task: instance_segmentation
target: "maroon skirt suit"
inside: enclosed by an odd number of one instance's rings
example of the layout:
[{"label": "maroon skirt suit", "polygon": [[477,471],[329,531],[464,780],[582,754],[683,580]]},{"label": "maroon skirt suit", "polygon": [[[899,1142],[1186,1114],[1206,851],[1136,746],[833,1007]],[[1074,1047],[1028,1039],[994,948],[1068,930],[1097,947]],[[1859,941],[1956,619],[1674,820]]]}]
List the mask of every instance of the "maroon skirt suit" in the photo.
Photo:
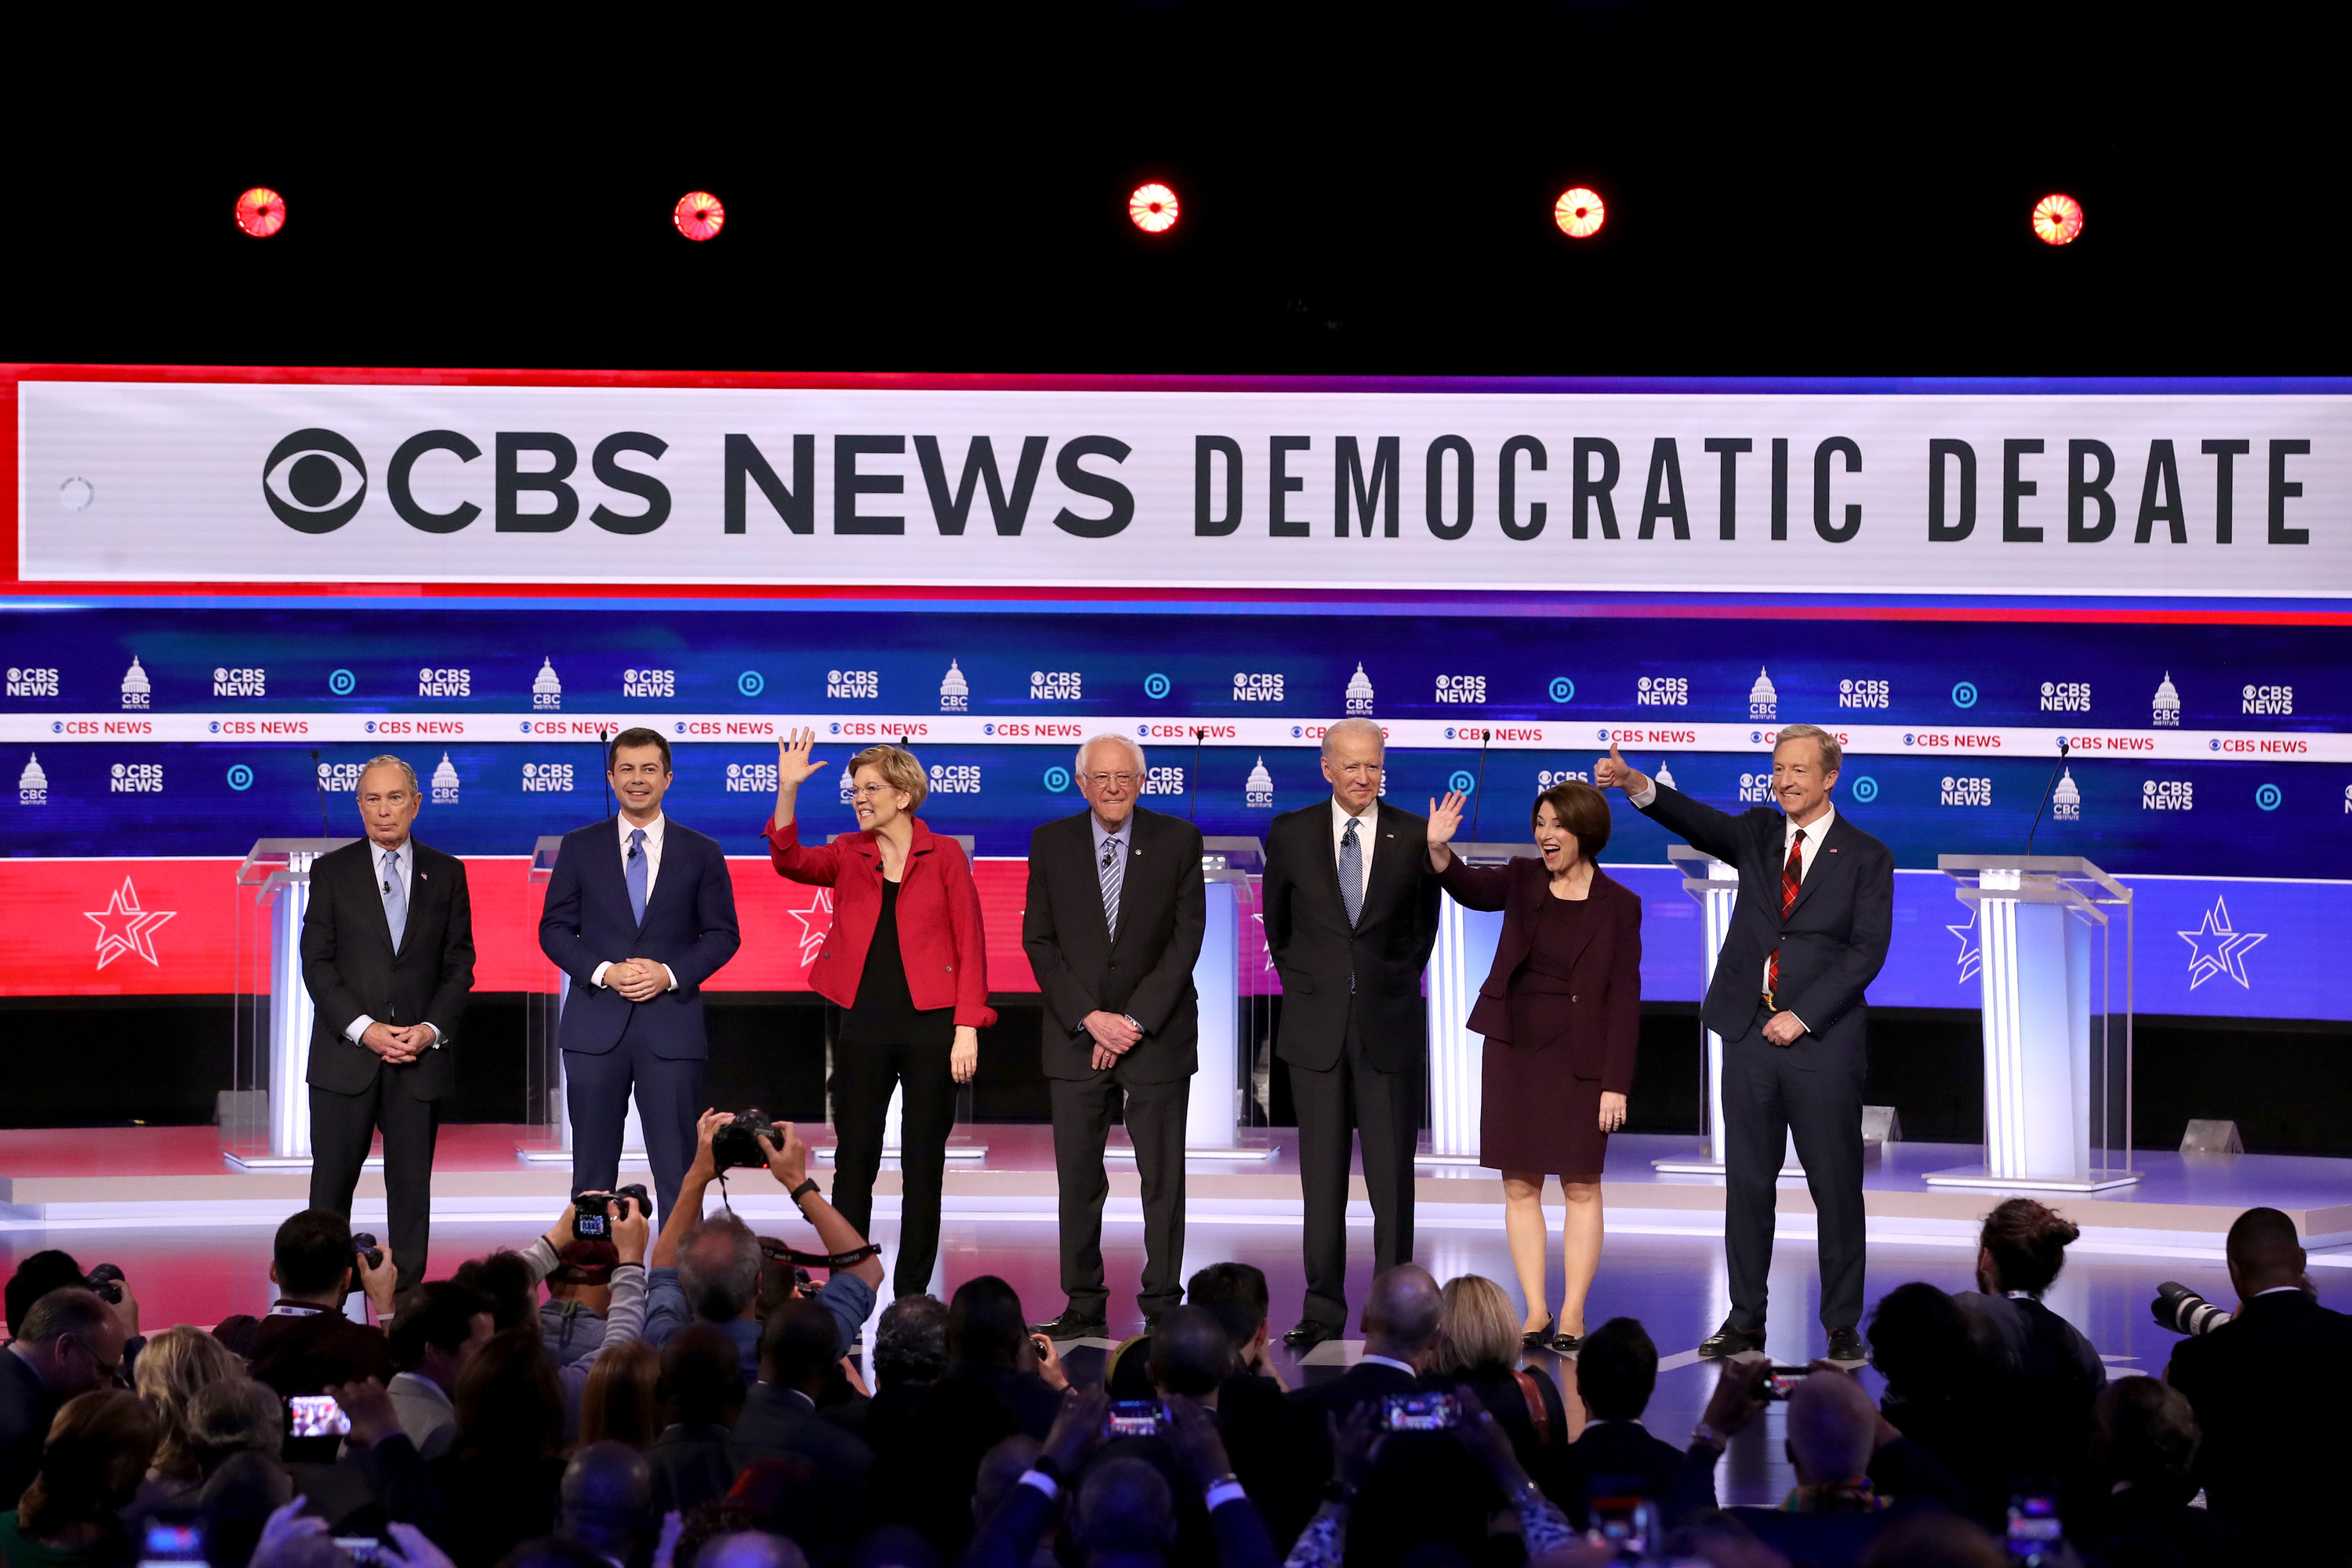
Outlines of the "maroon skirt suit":
[{"label": "maroon skirt suit", "polygon": [[1465,908],[1506,914],[1494,963],[1467,1022],[1485,1036],[1479,1163],[1488,1168],[1597,1182],[1602,1170],[1608,1136],[1599,1129],[1599,1101],[1603,1091],[1631,1094],[1640,1023],[1641,902],[1636,895],[1595,868],[1587,899],[1570,901],[1551,896],[1549,872],[1539,858],[1519,858],[1500,868],[1470,868],[1456,856],[1440,877],[1446,890]]}]

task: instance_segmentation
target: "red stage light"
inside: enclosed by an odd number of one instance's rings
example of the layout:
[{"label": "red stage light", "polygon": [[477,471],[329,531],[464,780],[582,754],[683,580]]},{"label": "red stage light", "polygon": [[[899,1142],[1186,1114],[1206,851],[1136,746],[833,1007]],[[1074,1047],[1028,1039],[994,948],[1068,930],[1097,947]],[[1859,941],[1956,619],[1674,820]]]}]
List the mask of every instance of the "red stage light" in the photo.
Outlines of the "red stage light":
[{"label": "red stage light", "polygon": [[1554,215],[1555,222],[1563,233],[1573,238],[1588,237],[1600,231],[1605,220],[1605,206],[1600,195],[1591,189],[1580,186],[1566,190],[1556,202]]},{"label": "red stage light", "polygon": [[2084,209],[2075,199],[2062,194],[2053,194],[2042,199],[2033,209],[2031,221],[2034,235],[2047,245],[2059,246],[2070,243],[2081,234],[2084,220]]},{"label": "red stage light", "polygon": [[244,192],[237,199],[235,209],[236,221],[242,231],[254,237],[266,238],[277,233],[286,223],[286,205],[283,197],[277,192],[267,187],[256,187]]},{"label": "red stage light", "polygon": [[693,191],[679,199],[674,209],[673,221],[679,233],[690,241],[706,241],[717,236],[725,224],[726,215],[723,205],[714,195],[701,191]]},{"label": "red stage light", "polygon": [[1128,211],[1131,220],[1139,229],[1150,234],[1162,233],[1174,226],[1179,216],[1179,204],[1175,193],[1164,184],[1150,183],[1138,187],[1131,195]]}]

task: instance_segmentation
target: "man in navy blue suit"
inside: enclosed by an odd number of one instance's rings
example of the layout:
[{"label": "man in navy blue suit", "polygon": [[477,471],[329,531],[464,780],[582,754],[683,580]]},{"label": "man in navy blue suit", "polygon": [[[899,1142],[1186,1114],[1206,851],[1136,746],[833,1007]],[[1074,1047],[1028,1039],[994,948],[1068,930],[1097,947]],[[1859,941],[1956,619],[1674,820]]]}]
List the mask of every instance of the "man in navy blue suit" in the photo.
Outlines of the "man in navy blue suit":
[{"label": "man in navy blue suit", "polygon": [[618,816],[567,834],[549,886],[541,925],[541,950],[572,978],[560,1025],[574,1147],[573,1191],[610,1191],[617,1179],[626,1108],[634,1086],[662,1215],[670,1213],[694,1152],[708,1048],[701,986],[739,950],[740,932],[729,870],[718,842],[665,818],[660,803],[673,778],[668,743],[654,731],[633,727],[615,737],[608,754],[608,776],[621,806]]}]

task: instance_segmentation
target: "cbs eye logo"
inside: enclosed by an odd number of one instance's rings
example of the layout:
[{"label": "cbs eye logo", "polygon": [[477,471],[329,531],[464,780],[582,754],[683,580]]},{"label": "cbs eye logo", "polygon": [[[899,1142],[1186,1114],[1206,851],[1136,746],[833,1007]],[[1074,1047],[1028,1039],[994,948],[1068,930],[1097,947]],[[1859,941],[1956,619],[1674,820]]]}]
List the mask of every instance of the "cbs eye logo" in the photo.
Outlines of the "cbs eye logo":
[{"label": "cbs eye logo", "polygon": [[265,498],[275,516],[291,529],[310,534],[326,534],[349,522],[363,502],[368,484],[365,464],[356,447],[338,433],[321,428],[309,428],[291,433],[274,447],[265,463],[263,480]]}]

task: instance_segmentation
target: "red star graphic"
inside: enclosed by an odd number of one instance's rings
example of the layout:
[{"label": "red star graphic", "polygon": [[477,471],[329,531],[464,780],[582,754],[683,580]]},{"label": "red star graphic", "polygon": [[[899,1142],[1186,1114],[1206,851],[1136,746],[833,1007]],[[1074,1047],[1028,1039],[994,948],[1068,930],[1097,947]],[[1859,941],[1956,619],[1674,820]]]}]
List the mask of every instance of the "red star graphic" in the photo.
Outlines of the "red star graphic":
[{"label": "red star graphic", "polygon": [[799,940],[800,967],[806,969],[814,963],[829,932],[835,912],[831,889],[818,888],[813,890],[812,901],[807,907],[787,910],[800,923],[802,931]]},{"label": "red star graphic", "polygon": [[97,968],[101,970],[126,953],[134,953],[158,968],[161,964],[153,947],[153,932],[174,917],[176,911],[148,910],[142,907],[131,879],[127,876],[121,889],[111,891],[107,910],[82,912],[100,928],[96,944]]}]

